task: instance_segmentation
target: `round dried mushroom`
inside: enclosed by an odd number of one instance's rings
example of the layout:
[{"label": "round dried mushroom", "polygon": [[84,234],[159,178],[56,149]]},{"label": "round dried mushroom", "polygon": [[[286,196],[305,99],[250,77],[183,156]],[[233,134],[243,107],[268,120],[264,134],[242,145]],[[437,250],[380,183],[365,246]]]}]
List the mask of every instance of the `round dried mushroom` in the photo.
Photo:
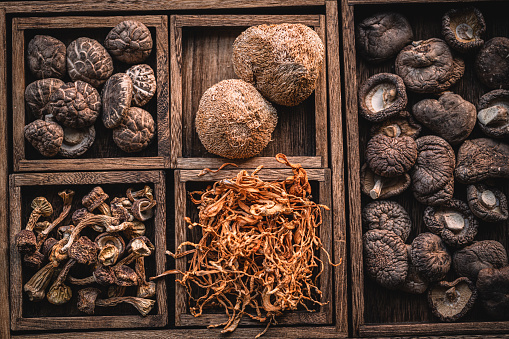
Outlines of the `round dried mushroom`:
[{"label": "round dried mushroom", "polygon": [[50,96],[64,84],[62,80],[55,78],[48,78],[46,79],[36,80],[28,85],[25,90],[25,100],[32,114],[38,119],[42,119],[46,112],[45,108],[49,100]]},{"label": "round dried mushroom", "polygon": [[482,83],[488,87],[494,89],[505,88],[505,89],[509,88],[509,60],[506,55],[509,55],[509,38],[503,37],[495,37],[486,42],[486,43],[477,55],[475,63],[475,68],[477,76]]},{"label": "round dried mushroom", "polygon": [[361,169],[361,189],[363,193],[369,196],[373,199],[382,199],[391,197],[400,194],[410,186],[411,181],[409,173],[404,173],[399,176],[388,178],[376,175],[369,167],[366,163]]},{"label": "round dried mushroom", "polygon": [[365,80],[360,87],[358,94],[359,107],[361,116],[370,121],[377,122],[384,120],[390,117],[395,116],[407,106],[407,97],[404,83],[401,77],[397,75],[389,73],[379,73]]},{"label": "round dried mushroom", "polygon": [[102,100],[103,110],[102,119],[105,127],[111,129],[119,126],[130,107],[133,93],[133,87],[131,78],[125,73],[116,73],[107,80],[102,91]]},{"label": "round dried mushroom", "polygon": [[356,26],[356,41],[360,54],[369,61],[374,62],[380,62],[394,57],[403,47],[412,42],[413,38],[412,29],[407,19],[402,14],[391,12],[385,12],[383,13],[378,13],[363,20]]},{"label": "round dried mushroom", "polygon": [[120,125],[113,130],[113,139],[116,145],[125,152],[139,152],[147,147],[155,135],[155,123],[150,113],[138,107],[130,107]]},{"label": "round dried mushroom", "polygon": [[466,277],[475,282],[481,269],[488,268],[500,268],[508,265],[508,259],[506,251],[503,245],[497,241],[493,240],[485,240],[474,242],[473,244],[455,252],[453,258],[453,265],[457,275]]},{"label": "round dried mushroom", "polygon": [[367,232],[363,235],[365,269],[369,277],[373,279],[380,285],[391,289],[396,288],[404,282],[408,271],[408,256],[406,247],[402,239],[391,231],[375,229]]},{"label": "round dried mushroom", "polygon": [[378,229],[391,231],[400,237],[405,242],[410,234],[411,228],[411,221],[409,216],[405,209],[401,205],[394,201],[385,201],[377,201],[367,204],[362,211],[362,217],[364,229],[369,230]]},{"label": "round dried mushroom", "polygon": [[481,130],[488,136],[496,138],[504,138],[509,137],[509,90],[497,89],[484,94],[480,99],[477,106],[478,112],[477,117]]},{"label": "round dried mushroom", "polygon": [[463,60],[453,56],[445,41],[437,38],[432,38],[427,40],[415,41],[410,45],[406,46],[397,56],[395,66],[396,72],[403,80],[408,90],[419,93],[438,93],[445,90],[457,82],[463,75],[465,67]]},{"label": "round dried mushroom", "polygon": [[233,54],[232,59],[235,73],[243,80],[255,86],[265,98],[274,103],[287,106],[296,106],[309,97],[316,87],[318,77],[324,63],[325,53],[325,48],[319,36],[313,29],[301,24],[285,24],[252,26],[240,34],[233,43]]},{"label": "round dried mushroom", "polygon": [[64,78],[66,71],[66,47],[61,41],[53,37],[46,35],[36,35],[28,44],[27,52],[28,66],[30,70],[38,79],[51,78]]},{"label": "round dried mushroom", "polygon": [[441,281],[433,286],[428,293],[428,302],[434,315],[444,322],[452,322],[457,320],[464,316],[473,306],[477,297],[477,290],[474,284],[466,277],[461,277],[451,282]]},{"label": "round dried mushroom", "polygon": [[25,126],[24,131],[25,138],[44,156],[51,157],[55,156],[58,152],[62,144],[64,135],[62,127],[56,123],[52,122],[48,122],[38,119]]},{"label": "round dried mushroom", "polygon": [[150,66],[145,64],[139,64],[131,67],[126,71],[127,75],[131,78],[133,87],[132,105],[141,107],[148,103],[154,95],[156,91],[157,84],[156,83],[156,78],[154,72]]},{"label": "round dried mushroom", "polygon": [[470,8],[454,9],[449,10],[442,18],[442,33],[449,46],[457,51],[466,53],[480,48],[484,43],[483,36],[486,30],[486,26],[483,15],[477,8],[469,7]]},{"label": "round dried mushroom", "polygon": [[444,243],[439,236],[427,232],[420,234],[413,240],[411,250],[411,261],[421,276],[430,282],[438,281],[444,278],[450,269],[452,259]]},{"label": "round dried mushroom", "polygon": [[379,134],[369,140],[366,150],[366,161],[375,174],[386,177],[391,177],[398,176],[408,171],[415,163],[417,156],[417,146],[415,140],[409,137],[403,136],[393,138],[380,134]]},{"label": "round dried mushroom", "polygon": [[486,268],[479,271],[478,277],[476,285],[479,293],[479,298],[484,308],[490,316],[496,319],[500,319],[502,318],[507,319],[509,312],[509,266],[498,269],[494,268]]},{"label": "round dried mushroom", "polygon": [[373,126],[370,131],[370,134],[372,137],[378,134],[384,134],[390,137],[407,136],[416,139],[419,135],[422,129],[421,125],[417,124],[411,115],[406,111],[401,111],[396,115],[391,117]]},{"label": "round dried mushroom", "polygon": [[449,92],[445,92],[440,96],[438,100],[432,99],[425,99],[418,102],[413,106],[412,111],[414,117],[425,126],[453,145],[457,144],[465,140],[470,134],[475,126],[477,117],[476,107],[471,103],[462,98],[460,95]]},{"label": "round dried mushroom", "polygon": [[[417,294],[421,294],[425,292],[428,287],[428,283],[419,273],[416,268],[414,264],[409,259],[409,266],[406,278],[404,282],[399,288],[401,290],[408,293]],[[406,244],[408,258],[411,258],[411,245]]]},{"label": "round dried mushroom", "polygon": [[90,83],[92,86],[97,87],[104,83],[112,74],[114,69],[111,57],[103,46],[97,41],[93,39],[85,37],[81,37],[69,43],[67,57],[67,68],[69,75],[73,81],[81,80]]},{"label": "round dried mushroom", "polygon": [[148,28],[141,22],[133,20],[125,20],[116,25],[108,34],[104,42],[104,45],[109,52],[118,60],[130,64],[141,63],[150,55],[153,46],[153,42],[151,34]]},{"label": "round dried mushroom", "polygon": [[474,238],[477,234],[478,226],[478,222],[465,202],[457,199],[452,199],[437,207],[428,206],[424,212],[424,222],[427,228],[433,233],[440,236],[445,243],[450,246],[456,248],[461,248],[473,242]]},{"label": "round dried mushroom", "polygon": [[52,94],[47,105],[47,111],[54,116],[56,120],[64,126],[79,129],[93,125],[99,114],[101,106],[101,99],[98,91],[88,83],[78,80],[79,81],[66,83]]},{"label": "round dried mushroom", "polygon": [[60,155],[66,158],[75,158],[80,156],[86,152],[90,148],[93,143],[95,139],[96,132],[94,126],[90,126],[79,129],[76,129],[68,127],[63,127],[64,136],[62,145],[59,151]]},{"label": "round dried mushroom", "polygon": [[467,185],[467,194],[468,204],[473,214],[479,218],[487,222],[498,222],[508,220],[508,208],[507,199],[504,193],[499,189],[482,184]]},{"label": "round dried mushroom", "polygon": [[252,157],[261,152],[271,140],[271,135],[277,123],[277,114],[275,108],[250,84],[240,79],[231,79],[222,81],[207,89],[200,100],[199,107],[195,117],[196,130],[200,140],[208,152],[224,157],[232,159],[247,158]]}]

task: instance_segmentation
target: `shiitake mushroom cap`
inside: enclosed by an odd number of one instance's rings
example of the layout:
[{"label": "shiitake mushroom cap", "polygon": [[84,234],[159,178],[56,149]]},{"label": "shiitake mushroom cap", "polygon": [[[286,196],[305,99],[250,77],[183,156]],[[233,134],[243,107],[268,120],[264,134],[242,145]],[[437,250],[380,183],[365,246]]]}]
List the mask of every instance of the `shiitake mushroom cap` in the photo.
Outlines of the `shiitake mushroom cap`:
[{"label": "shiitake mushroom cap", "polygon": [[484,18],[481,12],[476,7],[469,7],[465,8],[454,8],[445,13],[442,19],[442,33],[445,40],[449,45],[453,49],[463,53],[474,51],[482,47],[484,43],[483,36],[486,30],[486,26]]},{"label": "shiitake mushroom cap", "polygon": [[403,136],[392,138],[382,134],[378,134],[369,140],[366,149],[366,160],[369,167],[375,174],[386,177],[392,177],[401,175],[410,170],[415,163],[417,156],[417,145],[414,139],[406,136]]},{"label": "shiitake mushroom cap", "polygon": [[475,282],[480,271],[485,268],[500,268],[506,266],[508,263],[507,253],[504,247],[500,242],[493,240],[483,240],[474,242],[474,243],[455,252],[453,256],[453,266],[455,271],[458,276],[464,276]]},{"label": "shiitake mushroom cap", "polygon": [[497,138],[504,138],[509,136],[509,90],[497,89],[484,94],[479,100],[477,107],[478,111],[477,120],[478,118],[478,124],[483,133],[490,137]]},{"label": "shiitake mushroom cap", "polygon": [[509,60],[506,55],[509,55],[509,38],[503,37],[494,37],[485,43],[483,47],[476,56],[475,67],[476,74],[480,82],[492,89],[509,88]]}]

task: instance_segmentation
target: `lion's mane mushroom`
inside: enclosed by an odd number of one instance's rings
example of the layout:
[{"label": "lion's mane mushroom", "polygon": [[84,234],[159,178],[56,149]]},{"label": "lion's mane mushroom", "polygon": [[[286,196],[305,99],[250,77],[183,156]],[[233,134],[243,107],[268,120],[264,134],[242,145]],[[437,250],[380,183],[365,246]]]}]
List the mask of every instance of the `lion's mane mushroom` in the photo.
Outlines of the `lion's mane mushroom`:
[{"label": "lion's mane mushroom", "polygon": [[29,69],[38,79],[51,78],[63,78],[66,72],[66,47],[61,41],[53,37],[46,35],[37,35],[28,43],[27,56]]},{"label": "lion's mane mushroom", "polygon": [[49,122],[39,119],[30,123],[24,127],[24,133],[25,137],[39,153],[47,157],[52,157],[57,154],[62,144],[64,135],[62,127],[58,124],[54,122]]},{"label": "lion's mane mushroom", "polygon": [[465,67],[463,60],[453,56],[445,41],[437,38],[432,38],[427,40],[415,41],[410,45],[406,46],[398,55],[396,59],[396,73],[402,78],[408,90],[419,93],[438,93],[445,90],[457,82],[463,75]]},{"label": "lion's mane mushroom", "polygon": [[478,112],[477,117],[479,126],[484,133],[488,136],[496,138],[505,138],[509,136],[509,90],[497,89],[484,94],[480,99],[477,106]]},{"label": "lion's mane mushroom", "polygon": [[404,83],[402,78],[395,74],[387,73],[379,73],[372,76],[362,83],[358,92],[359,110],[361,116],[370,121],[377,122],[384,120],[390,117],[395,116],[407,106],[407,97]]},{"label": "lion's mane mushroom", "polygon": [[410,234],[411,228],[411,220],[407,212],[401,205],[394,201],[376,201],[368,204],[363,208],[362,215],[363,225],[365,230],[379,229],[391,231],[400,237],[405,242]]},{"label": "lion's mane mushroom", "polygon": [[478,222],[465,202],[457,199],[451,199],[438,207],[428,206],[424,212],[424,222],[427,228],[433,233],[440,236],[445,243],[450,246],[456,248],[461,248],[473,242],[474,238],[477,234],[478,226]]},{"label": "lion's mane mushroom", "polygon": [[363,193],[369,196],[373,199],[385,199],[400,194],[410,186],[411,181],[409,173],[405,173],[399,176],[388,178],[376,175],[369,167],[366,163],[361,167],[361,189]]},{"label": "lion's mane mushroom", "polygon": [[147,147],[155,135],[155,123],[150,113],[138,107],[130,107],[127,111],[125,116],[118,127],[113,130],[113,140],[118,147],[124,151],[129,153],[141,151]]},{"label": "lion's mane mushroom", "polygon": [[375,280],[380,285],[391,289],[396,288],[404,282],[408,271],[408,256],[406,247],[403,241],[399,236],[392,232],[387,230],[374,229],[366,232],[363,237],[364,251],[364,258],[365,268],[368,276]]},{"label": "lion's mane mushroom", "polygon": [[370,135],[372,137],[378,134],[383,134],[390,137],[407,136],[416,139],[419,135],[422,129],[421,125],[417,124],[409,112],[405,111],[401,111],[396,115],[391,117],[379,123],[372,126],[370,130]]},{"label": "lion's mane mushroom", "polygon": [[54,78],[49,78],[45,79],[37,80],[28,85],[25,90],[25,100],[32,114],[38,119],[42,119],[46,112],[45,108],[52,94],[64,84],[62,80]]},{"label": "lion's mane mushroom", "polygon": [[450,47],[460,52],[466,53],[480,48],[484,43],[483,36],[486,30],[486,26],[484,18],[481,12],[477,8],[471,7],[466,8],[449,10],[442,18],[442,33],[446,41]]},{"label": "lion's mane mushroom", "polygon": [[37,222],[40,217],[50,217],[53,213],[53,208],[46,198],[42,197],[36,197],[31,204],[32,211],[29,217],[26,227],[17,234],[15,238],[17,250],[22,254],[31,253],[36,250],[37,240],[33,230]]},{"label": "lion's mane mushroom", "polygon": [[103,108],[102,113],[102,119],[105,127],[111,129],[119,126],[121,123],[130,107],[132,98],[133,91],[132,80],[126,73],[116,73],[107,80],[102,91],[102,104]]},{"label": "lion's mane mushroom", "polygon": [[503,37],[495,37],[486,42],[486,43],[477,55],[475,63],[475,69],[478,79],[486,86],[493,89],[505,88],[505,89],[509,88],[509,60],[506,55],[509,55],[509,38]]},{"label": "lion's mane mushroom", "polygon": [[460,95],[449,92],[445,92],[440,96],[438,100],[432,99],[425,99],[418,102],[413,106],[412,111],[413,115],[417,120],[453,145],[458,144],[466,139],[470,134],[475,126],[477,117],[476,107],[471,103],[462,98]]},{"label": "lion's mane mushroom", "polygon": [[421,276],[430,282],[438,281],[444,278],[450,269],[452,259],[444,243],[440,237],[428,232],[420,234],[413,240],[411,250],[411,261]]},{"label": "lion's mane mushroom", "polygon": [[254,85],[259,92],[270,101],[279,105],[296,106],[310,96],[317,86],[317,80],[325,60],[325,48],[319,36],[313,29],[301,24],[294,24],[285,23],[281,24],[252,26],[240,34],[233,43],[233,52],[232,59],[235,73],[243,80]]},{"label": "lion's mane mushroom", "polygon": [[156,301],[149,299],[134,297],[117,297],[106,299],[98,299],[100,292],[98,288],[88,287],[90,288],[85,288],[78,291],[78,310],[87,314],[93,315],[96,306],[102,307],[115,306],[120,303],[128,303],[132,305],[144,316],[148,315],[148,314],[152,309]]},{"label": "lion's mane mushroom", "polygon": [[408,293],[417,294],[422,294],[427,290],[428,286],[428,282],[420,275],[415,266],[411,261],[411,245],[406,244],[407,252],[409,260],[409,265],[407,275],[405,280],[403,284],[398,288],[401,290]]},{"label": "lion's mane mushroom", "polygon": [[409,170],[415,163],[417,156],[417,146],[415,140],[406,136],[395,137],[395,138],[388,137],[382,134],[379,134],[370,139],[366,148],[366,160],[369,167],[375,174],[386,177],[392,177],[401,175]]},{"label": "lion's mane mushroom", "polygon": [[69,158],[75,158],[80,156],[84,154],[92,145],[94,143],[96,134],[94,126],[91,126],[78,129],[67,127],[63,127],[64,135],[63,142],[61,148],[59,149],[59,153],[62,157]]},{"label": "lion's mane mushroom", "polygon": [[496,319],[502,318],[507,319],[509,312],[509,266],[498,269],[494,268],[486,268],[479,271],[478,277],[476,285],[480,295],[479,299],[480,299],[482,305],[489,315]]},{"label": "lion's mane mushroom", "polygon": [[231,79],[222,81],[207,89],[201,98],[195,121],[197,133],[201,142],[208,152],[231,159],[246,158],[254,156],[262,151],[271,140],[271,135],[277,123],[277,114],[274,108],[250,83],[237,79]]},{"label": "lion's mane mushroom", "polygon": [[403,47],[412,42],[413,38],[412,29],[407,19],[402,14],[391,12],[378,13],[363,20],[356,26],[356,43],[360,53],[366,60],[373,62],[379,62],[387,60],[395,56]]},{"label": "lion's mane mushroom", "polygon": [[134,20],[126,20],[119,23],[113,28],[109,32],[104,41],[104,45],[111,55],[120,61],[130,64],[140,63],[147,59],[152,50],[153,42],[150,31],[142,22]]},{"label": "lion's mane mushroom", "polygon": [[477,139],[467,140],[459,147],[457,165],[455,171],[455,176],[457,180],[463,183],[473,183],[492,178],[509,178],[509,145],[492,139],[482,138]]},{"label": "lion's mane mushroom", "polygon": [[477,278],[479,271],[485,268],[500,268],[508,265],[508,259],[506,251],[502,244],[494,240],[475,241],[473,244],[455,252],[453,258],[453,266],[457,275],[460,276],[464,276],[475,282]]},{"label": "lion's mane mushroom", "polygon": [[451,282],[443,281],[439,282],[429,289],[428,294],[428,302],[434,315],[444,322],[452,322],[457,320],[464,316],[473,306],[477,297],[477,290],[474,284],[466,277],[461,277]]},{"label": "lion's mane mushroom", "polygon": [[133,87],[132,105],[141,107],[148,103],[154,95],[156,91],[157,86],[156,79],[153,69],[149,65],[145,64],[140,64],[130,67],[125,73],[131,78]]},{"label": "lion's mane mushroom", "polygon": [[103,46],[97,41],[93,39],[85,37],[80,37],[69,44],[67,51],[67,68],[70,78],[74,81],[81,80],[91,84],[92,86],[97,87],[104,83],[112,74],[114,69],[111,57]]},{"label": "lion's mane mushroom", "polygon": [[110,266],[115,265],[119,257],[123,255],[125,248],[125,242],[119,234],[101,233],[95,238],[95,242],[99,249],[98,258],[99,264],[106,266]]},{"label": "lion's mane mushroom", "polygon": [[451,146],[443,139],[437,136],[429,135],[420,138],[416,140],[418,154],[416,162],[411,172],[413,194],[416,200],[426,205],[434,206],[439,205],[452,198],[454,189],[454,177],[455,155]]},{"label": "lion's mane mushroom", "polygon": [[468,204],[473,214],[479,218],[487,222],[498,222],[507,220],[509,215],[508,212],[508,208],[507,199],[504,193],[500,190],[494,187],[490,187],[481,183],[467,186],[467,194]]}]

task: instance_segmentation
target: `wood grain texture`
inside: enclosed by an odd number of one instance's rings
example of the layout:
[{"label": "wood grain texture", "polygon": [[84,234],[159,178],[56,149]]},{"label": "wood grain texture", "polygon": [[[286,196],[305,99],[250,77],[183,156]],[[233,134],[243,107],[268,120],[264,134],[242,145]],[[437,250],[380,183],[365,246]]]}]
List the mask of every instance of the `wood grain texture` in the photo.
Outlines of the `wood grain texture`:
[{"label": "wood grain texture", "polygon": [[[179,245],[187,240],[186,233],[186,224],[184,218],[186,215],[186,197],[187,199],[185,184],[181,178],[181,171],[177,170],[174,172],[175,202],[175,220],[174,224],[175,230],[175,244],[174,248],[178,249]],[[180,283],[175,283],[175,298],[174,302],[175,316],[175,326],[179,327],[183,326],[182,317],[186,312],[186,305],[187,295],[184,287]],[[175,260],[175,270],[186,271],[187,258],[183,257]],[[182,274],[175,275],[176,279],[182,278]]]},{"label": "wood grain texture", "polygon": [[[389,2],[393,4],[418,3],[456,3],[461,2],[468,3],[488,1],[493,1],[491,0],[464,0],[460,1],[456,0],[392,0]],[[387,0],[348,0],[348,5],[359,5],[380,4],[388,4]],[[504,0],[493,0],[496,1],[506,1]]]},{"label": "wood grain texture", "polygon": [[169,85],[170,81],[169,74],[168,36],[168,16],[161,16],[156,30],[157,76],[157,122],[158,144],[158,155],[165,158],[165,168],[170,167],[171,138],[170,129],[169,98]]},{"label": "wood grain texture", "polygon": [[391,324],[383,325],[362,325],[360,329],[360,335],[369,337],[392,336],[421,336],[446,335],[448,334],[459,335],[485,333],[485,334],[494,333],[505,333],[509,332],[509,322],[476,322],[468,323],[462,322],[460,323],[438,323],[416,324],[397,324],[396,326]]},{"label": "wood grain texture", "polygon": [[[327,69],[326,55],[325,53],[323,67],[317,80],[317,86],[315,90],[315,129],[316,149],[315,154],[321,156],[323,160],[322,163],[322,167],[328,167],[328,150],[329,138],[323,136],[328,136],[327,101]],[[319,15],[319,24],[314,26],[314,28],[326,47],[324,52],[327,53],[326,26],[325,15]]]},{"label": "wood grain texture", "polygon": [[[255,168],[261,165],[267,168],[287,168],[287,165],[277,162],[274,157],[256,157],[244,160],[235,160],[223,158],[181,158],[177,159],[177,167],[180,169],[198,169],[209,168],[211,169],[218,168],[225,163],[234,163],[240,168]],[[305,168],[322,168],[322,157],[289,156],[288,159],[291,163],[300,164]]]},{"label": "wood grain texture", "polygon": [[[11,317],[10,328],[15,329],[16,327],[16,319],[22,318],[22,281],[21,270],[19,269],[19,265],[22,259],[21,256],[14,246],[9,246],[10,251],[9,255],[10,261],[10,297],[6,300],[10,300],[10,307]],[[12,176],[10,179],[10,192],[9,199],[10,221],[9,228],[10,236],[7,244],[13,244],[15,241],[15,235],[22,229],[21,222],[21,188],[15,186]]]},{"label": "wood grain texture", "polygon": [[12,116],[13,126],[13,130],[12,134],[13,140],[13,150],[14,170],[19,171],[19,162],[25,157],[25,141],[24,136],[25,116],[24,112],[25,106],[24,100],[25,78],[24,38],[23,31],[18,28],[19,19],[15,17],[12,21],[12,104],[13,118]]},{"label": "wood grain texture", "polygon": [[[190,170],[180,171],[179,178],[181,182],[194,181],[199,181],[203,182],[208,181],[214,181],[223,179],[236,177],[240,170],[241,169],[224,169],[216,173],[207,173],[202,176],[197,176],[203,171],[199,170]],[[261,179],[267,181],[280,180],[292,175],[292,170],[287,168],[285,169],[263,169],[256,175]],[[322,182],[326,180],[326,169],[306,169],[308,180]],[[251,173],[253,169],[245,169],[250,173]]]},{"label": "wood grain texture", "polygon": [[17,171],[29,172],[48,171],[70,171],[78,169],[83,170],[130,170],[153,169],[165,168],[165,157],[133,157],[131,158],[108,158],[86,159],[62,159],[40,160],[22,160],[18,162]]},{"label": "wood grain texture", "polygon": [[[333,233],[332,204],[331,179],[331,173],[330,169],[325,169],[324,174],[325,180],[319,182],[319,189],[320,203],[330,208],[327,210],[322,210],[322,225],[319,226],[319,234],[323,247],[329,254],[333,254],[333,244],[334,240]],[[320,288],[323,294],[322,295],[321,301],[327,302],[327,304],[320,306],[320,314],[324,314],[325,320],[320,323],[330,324],[334,324],[334,313],[335,305],[333,281],[333,272],[335,268],[328,263],[328,259],[321,250],[320,257],[323,262],[323,270],[322,275],[320,278]]]},{"label": "wood grain texture", "polygon": [[164,17],[155,15],[149,16],[142,16],[77,16],[43,17],[30,17],[16,18],[17,24],[17,29],[21,30],[34,29],[64,29],[87,28],[115,27],[120,21],[127,20],[135,20],[143,22],[147,27],[161,27]]},{"label": "wood grain texture", "polygon": [[[155,223],[156,227],[155,242],[155,248],[156,275],[163,273],[166,269],[166,252],[167,246],[166,242],[167,218],[166,211],[167,207],[166,186],[165,173],[161,171],[156,172],[157,178],[154,182],[154,196],[157,202],[155,209]],[[165,279],[159,279],[155,281],[156,285],[156,300],[157,314],[161,316],[156,327],[165,327],[168,323],[168,302],[167,288]]]},{"label": "wood grain texture", "polygon": [[320,26],[320,17],[316,15],[235,15],[178,15],[175,22],[177,27],[245,27],[269,23],[275,24],[291,22],[292,23],[298,23],[311,26]]},{"label": "wood grain texture", "polygon": [[83,185],[90,184],[106,184],[148,182],[159,183],[160,177],[158,171],[133,171],[129,172],[85,172],[51,173],[36,173],[14,174],[10,176],[14,186],[47,185],[68,185],[79,184]]},{"label": "wood grain texture", "polygon": [[169,40],[170,50],[170,68],[171,94],[170,98],[171,102],[170,107],[171,138],[170,143],[170,168],[174,168],[177,167],[177,158],[182,157],[182,29],[176,26],[176,18],[174,15],[170,17],[170,36]]}]

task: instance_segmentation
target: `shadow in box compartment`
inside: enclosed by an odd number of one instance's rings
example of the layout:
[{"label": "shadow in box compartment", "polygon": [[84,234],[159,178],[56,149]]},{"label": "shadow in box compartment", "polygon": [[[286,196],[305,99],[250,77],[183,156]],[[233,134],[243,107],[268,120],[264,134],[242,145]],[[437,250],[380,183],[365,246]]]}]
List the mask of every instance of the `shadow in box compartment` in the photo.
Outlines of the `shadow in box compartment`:
[{"label": "shadow in box compartment", "polygon": [[[197,222],[199,218],[197,206],[189,199],[188,192],[204,189],[215,182],[227,178],[234,178],[239,172],[235,170],[223,170],[217,173],[212,173],[199,177],[200,170],[175,170],[175,211],[179,211],[175,217],[175,248],[185,241],[198,242],[201,237],[201,228],[197,227],[190,231],[183,217],[190,217],[193,222]],[[334,304],[332,280],[333,267],[328,264],[324,252],[320,251],[317,256],[324,262],[324,269],[317,285],[323,293],[321,301],[328,301],[326,305],[320,306],[307,305],[315,312],[309,312],[303,309],[291,312],[286,312],[280,317],[276,318],[279,325],[325,325],[333,323],[333,314]],[[188,305],[188,296],[184,287],[176,282],[175,303],[175,326],[179,327],[194,326],[205,326],[219,324],[226,321],[227,317],[222,308],[206,309],[201,316],[195,317],[190,313]],[[328,206],[332,209],[330,185],[330,169],[307,169],[308,177],[312,187],[312,195],[314,201]],[[331,211],[322,210],[323,222],[319,229],[319,235],[322,240],[325,249],[332,255],[332,215]],[[259,178],[266,181],[283,180],[292,175],[292,171],[288,169],[262,169],[258,174]],[[176,269],[183,271],[187,270],[187,263],[191,256],[174,260]],[[257,325],[264,329],[267,323],[261,323],[244,316],[240,325]],[[182,278],[179,273],[176,278]],[[345,282],[335,282],[339,284]]]},{"label": "shadow in box compartment", "polygon": [[[460,3],[407,4],[389,5],[363,5],[347,6],[345,1],[343,7],[343,19],[350,24],[343,30],[345,73],[345,95],[347,104],[346,113],[349,165],[349,185],[352,271],[352,296],[353,304],[352,315],[354,331],[361,336],[430,335],[509,332],[509,321],[492,321],[484,312],[478,300],[472,310],[456,323],[442,323],[432,313],[427,301],[427,293],[420,295],[414,295],[399,291],[391,291],[380,286],[363,274],[361,209],[372,199],[361,193],[360,188],[360,168],[365,162],[364,152],[368,141],[371,123],[357,116],[357,91],[361,83],[374,74],[385,72],[395,73],[394,66],[394,59],[380,64],[371,64],[364,60],[354,49],[354,24],[375,13],[383,11],[393,11],[401,13],[407,17],[413,29],[415,41],[435,37],[443,38],[441,32],[441,18],[449,9],[468,6]],[[478,82],[474,68],[475,55],[462,55],[467,67],[463,78],[449,89],[476,105],[482,95],[490,90]],[[483,12],[487,27],[485,41],[496,36],[509,37],[509,29],[506,16],[497,9],[499,5],[491,2],[468,3]],[[387,199],[397,201],[409,212],[413,227],[407,243],[411,243],[417,234],[428,231],[423,222],[424,205],[417,203],[409,187],[403,194]],[[478,234],[476,240],[492,239],[500,242],[509,250],[508,222],[491,224],[480,221]],[[436,95],[420,95],[407,91],[409,100],[406,110],[410,109],[416,102],[425,98],[436,98]],[[455,182],[454,197],[466,202],[466,185]],[[499,179],[496,184],[503,189],[505,194],[509,194],[509,181]],[[468,139],[485,137],[477,125]],[[456,278],[452,268],[445,280],[451,281]],[[424,127],[421,135],[434,134]],[[456,154],[459,146],[454,146]]]},{"label": "shadow in box compartment", "polygon": [[[77,291],[85,286],[67,285],[72,288],[73,296],[69,302],[58,306],[50,304],[46,299],[39,302],[31,302],[23,290],[24,284],[37,272],[22,265],[22,257],[15,247],[15,236],[26,224],[32,210],[30,206],[32,200],[38,196],[45,196],[53,206],[54,214],[46,220],[54,220],[62,210],[62,199],[56,194],[66,188],[75,191],[70,215],[59,225],[71,225],[71,215],[77,208],[81,208],[81,198],[99,184],[110,197],[109,201],[116,196],[124,196],[127,188],[142,189],[146,184],[152,188],[157,202],[155,209],[154,217],[146,221],[146,235],[156,247],[155,253],[145,259],[146,278],[162,273],[165,268],[166,233],[165,176],[163,171],[138,171],[134,172],[94,172],[45,174],[14,174],[10,176],[10,259],[11,329],[15,331],[20,330],[58,330],[79,329],[165,327],[168,321],[168,313],[165,280],[161,279],[156,281],[156,303],[147,317],[142,317],[132,305],[123,303],[113,307],[96,307],[94,315],[88,315],[77,310]],[[90,275],[90,270],[77,263],[70,271],[70,275],[80,278]],[[93,240],[98,233],[87,228],[81,233]],[[128,288],[126,295],[136,295],[135,288]],[[107,298],[103,292],[100,298]]]},{"label": "shadow in box compartment", "polygon": [[[326,46],[325,31],[325,15],[231,15],[227,16],[191,15],[175,15],[170,17],[171,120],[171,167],[182,169],[199,169],[207,167],[219,167],[225,160],[208,152],[201,143],[196,132],[194,120],[202,94],[211,86],[225,79],[238,78],[234,72],[232,60],[232,46],[235,39],[248,27],[261,24],[298,23],[310,26],[316,31]],[[278,123],[272,135],[272,140],[258,156],[250,159],[232,161],[245,168],[254,168],[261,164],[284,167],[285,165],[269,160],[278,153],[285,153],[291,163],[300,163],[307,168],[316,168],[327,167],[327,157],[328,151],[326,61],[324,58],[324,66],[318,80],[316,91],[300,105],[293,107],[287,107],[273,104],[278,114]]]},{"label": "shadow in box compartment", "polygon": [[[78,167],[83,170],[114,170],[160,168],[166,168],[169,160],[169,144],[168,49],[167,16],[107,16],[103,17],[85,16],[63,16],[61,17],[38,17],[14,18],[12,22],[12,55],[13,79],[13,145],[14,171],[73,171]],[[29,41],[36,35],[49,35],[61,40],[67,47],[71,41],[83,36],[95,39],[102,44],[110,30],[122,20],[137,20],[142,22],[149,28],[154,42],[151,54],[143,63],[149,64],[155,73],[157,85],[156,94],[143,108],[151,114],[156,124],[156,132],[153,140],[144,150],[134,153],[127,153],[118,148],[113,140],[113,133],[102,124],[101,113],[94,125],[96,132],[96,138],[90,149],[80,157],[73,159],[68,159],[57,156],[53,158],[43,157],[24,137],[23,127],[35,119],[25,104],[24,95],[26,86],[37,79],[30,72],[26,58],[26,53]],[[131,66],[114,59],[114,73],[124,72]],[[72,81],[66,73],[64,83]],[[104,84],[97,88],[100,94]]]}]

